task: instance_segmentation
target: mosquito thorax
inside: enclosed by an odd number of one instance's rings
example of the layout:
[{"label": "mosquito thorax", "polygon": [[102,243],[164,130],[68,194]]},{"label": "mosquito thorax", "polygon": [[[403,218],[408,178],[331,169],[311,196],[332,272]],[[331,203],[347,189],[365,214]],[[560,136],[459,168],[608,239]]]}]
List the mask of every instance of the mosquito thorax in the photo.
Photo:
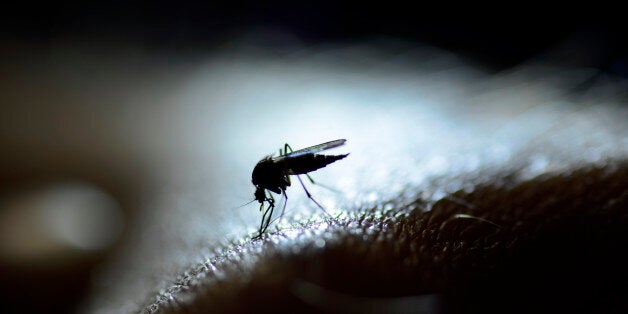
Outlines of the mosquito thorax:
[{"label": "mosquito thorax", "polygon": [[265,182],[268,181],[268,177],[271,176],[276,175],[277,169],[276,165],[273,163],[271,158],[267,158],[260,160],[254,168],[252,174],[252,183],[257,186],[264,185]]}]

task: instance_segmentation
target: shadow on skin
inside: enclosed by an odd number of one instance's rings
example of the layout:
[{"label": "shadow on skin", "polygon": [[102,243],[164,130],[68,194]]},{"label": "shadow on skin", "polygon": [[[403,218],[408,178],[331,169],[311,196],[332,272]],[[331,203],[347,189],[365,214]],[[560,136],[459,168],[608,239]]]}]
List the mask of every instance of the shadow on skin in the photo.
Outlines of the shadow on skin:
[{"label": "shadow on skin", "polygon": [[624,284],[628,278],[627,259],[621,254],[628,239],[628,164],[621,162],[603,166],[590,166],[564,173],[548,174],[520,182],[515,172],[495,179],[492,185],[476,186],[472,193],[459,193],[431,204],[431,210],[424,211],[428,205],[421,198],[407,204],[392,200],[392,210],[377,208],[361,209],[362,214],[343,219],[305,223],[292,229],[272,232],[260,240],[245,241],[207,263],[200,265],[182,277],[169,292],[145,307],[145,311],[241,313],[254,312],[334,312],[452,313],[609,312],[626,311],[626,305],[622,301],[627,291]]}]

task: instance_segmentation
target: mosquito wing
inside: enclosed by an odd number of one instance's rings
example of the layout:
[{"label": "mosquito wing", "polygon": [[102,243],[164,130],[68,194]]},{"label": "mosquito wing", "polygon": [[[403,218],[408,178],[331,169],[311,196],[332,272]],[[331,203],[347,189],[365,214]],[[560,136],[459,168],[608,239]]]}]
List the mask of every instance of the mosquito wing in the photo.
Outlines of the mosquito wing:
[{"label": "mosquito wing", "polygon": [[305,148],[297,150],[285,155],[273,158],[273,160],[277,160],[285,158],[291,158],[303,155],[310,154],[314,154],[326,150],[344,145],[347,139],[339,139],[337,140],[331,141],[324,143]]}]

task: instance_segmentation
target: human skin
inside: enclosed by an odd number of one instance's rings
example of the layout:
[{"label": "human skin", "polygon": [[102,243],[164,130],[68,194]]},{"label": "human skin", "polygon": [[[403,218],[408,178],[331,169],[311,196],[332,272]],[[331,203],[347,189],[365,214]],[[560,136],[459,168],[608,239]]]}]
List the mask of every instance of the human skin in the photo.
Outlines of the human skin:
[{"label": "human skin", "polygon": [[[261,240],[247,240],[178,281],[170,299],[147,305],[145,311],[162,310],[169,313],[206,312],[236,313],[259,312],[410,312],[445,313],[613,312],[625,309],[622,284],[628,277],[624,266],[628,260],[621,252],[628,238],[626,209],[628,204],[628,164],[620,162],[602,166],[583,167],[564,173],[556,173],[518,182],[515,173],[505,175],[490,184],[475,187],[473,193],[455,193],[456,201],[445,199],[436,202],[430,211],[424,212],[425,202],[420,199],[411,204],[392,203],[394,209],[370,219],[378,209],[364,209],[362,217],[330,221],[319,231],[319,223],[297,227],[286,236],[284,231],[271,233]],[[296,253],[290,248],[299,242],[301,249]],[[327,239],[322,247],[315,244],[320,238]],[[458,200],[473,204],[472,210]]]}]

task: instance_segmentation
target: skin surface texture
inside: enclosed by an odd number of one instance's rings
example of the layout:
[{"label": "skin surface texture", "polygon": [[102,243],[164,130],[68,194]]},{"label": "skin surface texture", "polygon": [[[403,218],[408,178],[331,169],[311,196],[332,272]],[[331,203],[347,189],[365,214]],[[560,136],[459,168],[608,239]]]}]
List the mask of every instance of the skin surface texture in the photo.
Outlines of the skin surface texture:
[{"label": "skin surface texture", "polygon": [[426,211],[427,203],[419,199],[407,204],[393,199],[388,210],[380,208],[363,209],[361,216],[302,225],[272,233],[259,240],[244,242],[225,251],[221,256],[195,269],[177,282],[171,297],[146,306],[145,311],[162,310],[173,313],[218,311],[222,313],[269,312],[349,312],[449,313],[612,312],[621,310],[624,291],[617,286],[628,278],[628,273],[623,266],[627,261],[621,252],[628,237],[628,164],[618,163],[603,167],[583,167],[566,173],[548,174],[520,182],[514,173],[500,178],[495,184],[478,186],[470,193],[457,193],[436,202]]}]

